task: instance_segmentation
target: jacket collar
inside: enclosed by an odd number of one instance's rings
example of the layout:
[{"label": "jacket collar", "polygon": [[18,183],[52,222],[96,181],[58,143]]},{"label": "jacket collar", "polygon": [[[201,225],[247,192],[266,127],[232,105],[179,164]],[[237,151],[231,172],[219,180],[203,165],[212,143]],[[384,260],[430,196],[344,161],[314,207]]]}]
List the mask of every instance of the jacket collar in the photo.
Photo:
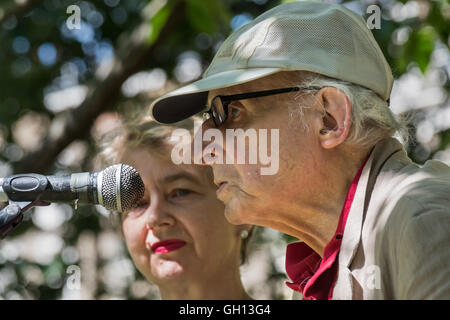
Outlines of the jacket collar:
[{"label": "jacket collar", "polygon": [[349,268],[358,249],[360,242],[363,223],[371,197],[376,180],[383,166],[392,155],[397,152],[403,152],[406,157],[406,153],[400,142],[394,138],[388,138],[382,140],[375,145],[367,162],[362,172],[356,191],[355,196],[349,214],[345,229],[339,256],[339,266]]}]

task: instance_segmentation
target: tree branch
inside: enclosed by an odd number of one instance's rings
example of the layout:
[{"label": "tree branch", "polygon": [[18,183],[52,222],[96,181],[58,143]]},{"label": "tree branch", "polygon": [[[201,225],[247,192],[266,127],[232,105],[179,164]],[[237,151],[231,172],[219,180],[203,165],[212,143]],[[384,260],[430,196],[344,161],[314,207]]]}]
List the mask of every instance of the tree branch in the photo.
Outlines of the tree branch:
[{"label": "tree branch", "polygon": [[96,117],[112,104],[119,98],[121,86],[127,78],[141,69],[144,64],[148,63],[149,59],[153,54],[155,49],[169,37],[177,27],[181,19],[184,15],[184,2],[179,1],[172,11],[166,23],[160,32],[156,41],[150,45],[148,43],[148,33],[142,32],[142,29],[148,27],[148,21],[144,21],[141,26],[135,29],[127,39],[130,39],[124,46],[127,50],[117,50],[118,54],[117,59],[115,59],[113,68],[109,75],[103,80],[98,80],[89,86],[88,94],[84,101],[80,106],[65,114],[61,119],[55,118],[54,122],[61,121],[58,125],[63,127],[58,130],[60,133],[56,136],[48,134],[43,143],[41,148],[27,155],[21,160],[14,164],[14,172],[42,172],[48,169],[60,152],[76,139],[83,138],[89,133]]},{"label": "tree branch", "polygon": [[43,0],[26,0],[21,3],[15,6],[11,7],[7,9],[0,8],[0,24],[1,24],[5,21],[7,21],[10,17],[15,16],[18,18],[23,15],[27,13],[33,8],[39,5]]}]

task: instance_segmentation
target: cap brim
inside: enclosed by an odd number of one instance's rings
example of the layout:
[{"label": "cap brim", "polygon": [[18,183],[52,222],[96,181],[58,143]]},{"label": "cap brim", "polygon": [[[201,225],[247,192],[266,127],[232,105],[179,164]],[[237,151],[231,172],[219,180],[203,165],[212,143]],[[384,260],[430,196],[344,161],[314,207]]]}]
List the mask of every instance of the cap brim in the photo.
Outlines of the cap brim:
[{"label": "cap brim", "polygon": [[228,87],[247,82],[281,71],[281,68],[251,68],[249,69],[242,69],[226,71],[212,75],[192,83],[188,85],[173,91],[155,100],[150,106],[150,113],[155,120],[161,123],[168,124],[180,121],[196,114],[204,110],[207,103],[208,91]]}]

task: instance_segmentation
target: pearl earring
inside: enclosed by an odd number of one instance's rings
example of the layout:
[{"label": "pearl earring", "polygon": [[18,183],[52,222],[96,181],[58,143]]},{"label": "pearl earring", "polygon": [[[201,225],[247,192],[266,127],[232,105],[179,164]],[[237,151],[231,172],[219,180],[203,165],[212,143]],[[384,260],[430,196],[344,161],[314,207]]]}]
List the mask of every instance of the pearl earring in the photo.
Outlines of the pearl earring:
[{"label": "pearl earring", "polygon": [[242,239],[246,239],[248,236],[248,231],[244,229],[244,230],[241,231],[240,236]]}]

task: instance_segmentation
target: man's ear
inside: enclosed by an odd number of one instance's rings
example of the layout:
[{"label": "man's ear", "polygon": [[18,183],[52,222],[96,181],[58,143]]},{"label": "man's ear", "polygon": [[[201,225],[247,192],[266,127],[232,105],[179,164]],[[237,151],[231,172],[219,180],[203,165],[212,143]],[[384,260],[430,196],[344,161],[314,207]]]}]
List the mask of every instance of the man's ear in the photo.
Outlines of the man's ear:
[{"label": "man's ear", "polygon": [[321,103],[324,114],[321,120],[319,134],[319,138],[321,146],[326,149],[331,149],[343,143],[348,136],[351,124],[351,104],[349,99],[343,92],[336,88],[332,87],[327,87],[320,90],[317,95],[318,101],[317,103]]}]

